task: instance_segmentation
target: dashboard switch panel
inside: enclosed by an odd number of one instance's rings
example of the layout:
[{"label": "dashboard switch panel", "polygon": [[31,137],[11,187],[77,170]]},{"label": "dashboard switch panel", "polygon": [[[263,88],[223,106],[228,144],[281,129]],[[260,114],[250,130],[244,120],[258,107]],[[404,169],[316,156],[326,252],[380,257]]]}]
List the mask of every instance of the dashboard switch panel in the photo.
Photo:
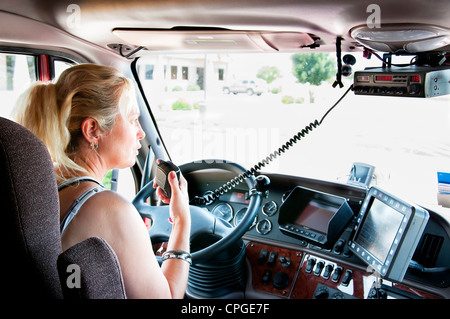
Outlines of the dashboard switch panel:
[{"label": "dashboard switch panel", "polygon": [[[246,247],[246,253],[248,261],[251,266],[249,270],[251,273],[251,284],[253,289],[262,292],[284,297],[289,297],[290,293],[295,282],[296,275],[303,257],[303,253],[296,250],[268,245],[255,242],[249,242]],[[265,262],[259,265],[259,262],[262,258]],[[260,257],[261,254],[267,257]]]}]

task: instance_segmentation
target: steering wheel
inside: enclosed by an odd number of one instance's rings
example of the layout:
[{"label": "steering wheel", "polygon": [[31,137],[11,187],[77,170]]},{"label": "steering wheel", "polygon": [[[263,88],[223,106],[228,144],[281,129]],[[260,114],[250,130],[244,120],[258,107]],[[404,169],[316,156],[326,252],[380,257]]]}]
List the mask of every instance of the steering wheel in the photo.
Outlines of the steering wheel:
[{"label": "steering wheel", "polygon": [[[205,261],[224,250],[243,236],[245,232],[249,229],[256,215],[262,199],[261,192],[250,191],[256,187],[256,180],[254,176],[251,176],[245,180],[249,190],[250,197],[247,211],[240,223],[235,227],[231,226],[228,222],[216,217],[202,208],[197,206],[190,205],[191,221],[191,229],[190,240],[201,234],[212,234],[221,238],[213,244],[198,251],[192,253],[192,260],[193,264]],[[160,206],[151,206],[144,202],[155,191],[152,180],[145,185],[138,193],[132,202],[142,217],[146,217],[152,219],[152,225],[149,231],[150,237],[153,243],[168,241],[171,232],[172,226],[169,220],[170,214],[168,205]],[[183,175],[199,170],[212,169],[221,169],[230,171],[238,175],[246,171],[243,167],[238,164],[231,162],[226,162],[219,160],[203,160],[184,164],[179,167]]]}]

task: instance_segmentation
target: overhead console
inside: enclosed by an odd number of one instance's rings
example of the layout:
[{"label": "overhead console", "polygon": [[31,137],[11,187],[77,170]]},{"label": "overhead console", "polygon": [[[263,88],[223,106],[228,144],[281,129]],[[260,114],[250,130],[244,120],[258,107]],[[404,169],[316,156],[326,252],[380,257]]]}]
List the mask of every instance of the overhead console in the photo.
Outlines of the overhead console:
[{"label": "overhead console", "polygon": [[425,210],[421,208],[410,204],[376,187],[372,187],[369,191],[363,203],[356,222],[354,235],[349,244],[352,251],[366,263],[385,278],[394,281],[402,281],[429,218],[429,213]]}]

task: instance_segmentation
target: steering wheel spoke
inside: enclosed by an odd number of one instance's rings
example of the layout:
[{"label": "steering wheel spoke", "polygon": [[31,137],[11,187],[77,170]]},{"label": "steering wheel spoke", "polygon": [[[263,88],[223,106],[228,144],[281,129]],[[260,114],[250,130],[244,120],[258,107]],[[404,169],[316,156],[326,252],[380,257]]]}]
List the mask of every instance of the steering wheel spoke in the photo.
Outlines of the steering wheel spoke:
[{"label": "steering wheel spoke", "polygon": [[168,206],[149,206],[144,209],[139,211],[141,217],[145,217],[149,218],[152,222],[151,226],[149,230],[149,234],[152,239],[152,241],[157,242],[167,241],[170,236],[172,226],[169,220],[170,215]]},{"label": "steering wheel spoke", "polygon": [[217,236],[223,238],[228,236],[232,233],[234,229],[232,225],[222,219],[218,218],[216,218],[215,226],[214,229],[213,233]]}]

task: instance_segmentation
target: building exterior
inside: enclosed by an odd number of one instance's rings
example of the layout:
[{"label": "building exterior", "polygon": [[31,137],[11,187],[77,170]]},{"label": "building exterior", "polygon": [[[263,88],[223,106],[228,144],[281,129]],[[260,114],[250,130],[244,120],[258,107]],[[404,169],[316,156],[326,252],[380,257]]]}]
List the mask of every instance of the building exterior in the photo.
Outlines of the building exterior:
[{"label": "building exterior", "polygon": [[184,101],[192,106],[202,102],[205,98],[206,91],[211,92],[217,92],[222,91],[222,88],[227,78],[228,68],[228,57],[220,54],[211,54],[205,55],[187,54],[185,55],[150,55],[143,58],[138,66],[139,77],[145,90],[149,93],[150,97],[151,103],[157,103],[158,108],[168,108],[176,101],[182,98]]}]

